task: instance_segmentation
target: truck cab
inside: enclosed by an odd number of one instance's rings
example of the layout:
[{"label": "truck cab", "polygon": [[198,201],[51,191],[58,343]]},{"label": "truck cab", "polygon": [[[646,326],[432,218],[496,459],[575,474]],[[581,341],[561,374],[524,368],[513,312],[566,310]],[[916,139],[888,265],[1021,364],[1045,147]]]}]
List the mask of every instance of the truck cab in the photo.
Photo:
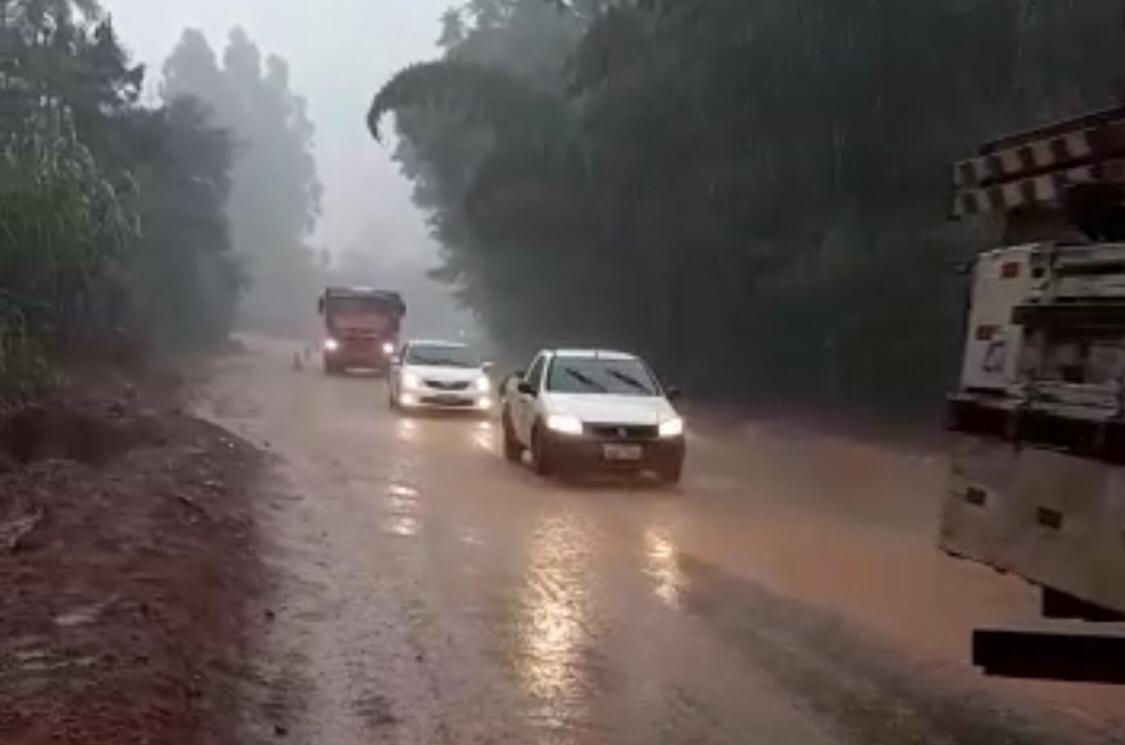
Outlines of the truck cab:
[{"label": "truck cab", "polygon": [[361,287],[331,287],[319,298],[317,307],[324,321],[324,336],[322,348],[324,370],[328,375],[339,374],[351,368],[361,368],[385,374],[398,347],[402,320],[406,312],[405,304],[397,292]]}]

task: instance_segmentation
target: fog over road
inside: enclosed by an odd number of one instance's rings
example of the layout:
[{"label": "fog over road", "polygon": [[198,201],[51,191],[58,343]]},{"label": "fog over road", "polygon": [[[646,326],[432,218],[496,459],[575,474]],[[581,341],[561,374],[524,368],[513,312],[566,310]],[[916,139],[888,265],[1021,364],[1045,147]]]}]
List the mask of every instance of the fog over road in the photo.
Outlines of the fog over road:
[{"label": "fog over road", "polygon": [[388,410],[384,382],[367,378],[327,378],[317,369],[292,370],[293,344],[249,338],[246,351],[223,359],[200,396],[199,410],[276,454],[260,503],[265,551],[277,574],[261,625],[245,741],[319,743],[764,743],[1125,743],[1125,696],[1115,689],[982,680],[963,661],[972,624],[1031,615],[1035,597],[1022,583],[941,556],[934,547],[935,518],[945,466],[940,459],[893,453],[868,446],[768,429],[694,427],[684,485],[676,490],[618,483],[578,485],[544,481],[503,461],[494,422],[454,418],[397,416]]}]

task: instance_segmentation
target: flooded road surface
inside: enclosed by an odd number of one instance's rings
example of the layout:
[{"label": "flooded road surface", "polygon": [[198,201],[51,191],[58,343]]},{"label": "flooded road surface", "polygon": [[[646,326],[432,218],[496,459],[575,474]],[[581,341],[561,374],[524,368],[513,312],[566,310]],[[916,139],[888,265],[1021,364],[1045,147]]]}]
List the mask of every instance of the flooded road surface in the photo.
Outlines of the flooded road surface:
[{"label": "flooded road surface", "polygon": [[1036,606],[1033,592],[1019,582],[941,556],[932,546],[943,463],[842,442],[756,430],[693,433],[686,482],[677,491],[627,484],[577,485],[545,481],[502,460],[494,422],[440,417],[402,417],[389,412],[382,380],[325,377],[316,369],[292,370],[292,345],[251,339],[248,352],[224,359],[199,405],[202,411],[276,454],[274,473],[260,504],[268,559],[278,574],[262,616],[245,741],[349,744],[408,743],[637,743],[870,743],[1024,744],[1125,742],[1125,695],[1115,689],[981,680],[963,661],[972,624],[1029,616]]}]

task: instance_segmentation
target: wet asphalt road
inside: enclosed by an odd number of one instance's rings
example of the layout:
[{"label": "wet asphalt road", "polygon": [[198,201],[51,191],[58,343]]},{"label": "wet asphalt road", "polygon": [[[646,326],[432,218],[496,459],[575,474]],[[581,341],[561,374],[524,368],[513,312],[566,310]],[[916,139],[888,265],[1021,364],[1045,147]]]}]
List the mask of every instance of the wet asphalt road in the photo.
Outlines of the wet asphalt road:
[{"label": "wet asphalt road", "polygon": [[972,623],[1016,618],[1034,609],[1034,595],[1022,584],[937,555],[932,541],[943,464],[779,431],[693,431],[686,483],[674,490],[618,482],[576,485],[544,481],[502,460],[494,422],[450,417],[402,417],[389,412],[382,380],[325,377],[316,369],[292,370],[292,344],[250,339],[248,352],[222,360],[199,410],[275,452],[275,469],[260,499],[267,558],[277,574],[263,617],[246,717],[247,740],[345,745],[379,743],[805,743],[1125,743],[1125,695],[1116,690],[980,680],[961,660]]}]

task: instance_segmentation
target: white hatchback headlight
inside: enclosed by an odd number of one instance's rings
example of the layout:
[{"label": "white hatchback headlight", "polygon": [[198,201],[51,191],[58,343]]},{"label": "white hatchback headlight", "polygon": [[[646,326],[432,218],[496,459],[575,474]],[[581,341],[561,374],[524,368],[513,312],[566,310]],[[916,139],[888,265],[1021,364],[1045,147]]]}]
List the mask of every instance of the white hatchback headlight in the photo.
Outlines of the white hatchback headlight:
[{"label": "white hatchback headlight", "polygon": [[568,414],[554,414],[547,417],[547,429],[557,433],[569,435],[581,435],[583,432],[583,422],[576,416]]},{"label": "white hatchback headlight", "polygon": [[491,381],[487,376],[483,375],[476,379],[475,386],[478,393],[487,393],[491,391]]},{"label": "white hatchback headlight", "polygon": [[659,427],[659,435],[663,438],[670,438],[679,437],[684,434],[684,420],[678,416],[661,423]]}]

